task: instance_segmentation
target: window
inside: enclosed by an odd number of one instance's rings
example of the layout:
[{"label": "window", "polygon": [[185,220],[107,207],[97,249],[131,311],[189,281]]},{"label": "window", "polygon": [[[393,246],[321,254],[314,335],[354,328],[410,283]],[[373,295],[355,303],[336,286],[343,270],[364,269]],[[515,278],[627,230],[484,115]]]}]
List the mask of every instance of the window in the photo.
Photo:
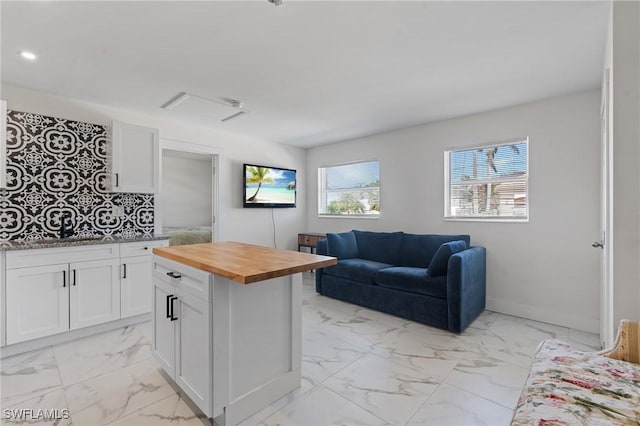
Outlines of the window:
[{"label": "window", "polygon": [[319,196],[318,209],[318,214],[328,216],[357,216],[378,217],[380,213],[380,167],[379,160],[320,167],[318,171],[318,192]]},{"label": "window", "polygon": [[456,149],[445,151],[445,218],[462,219],[527,221],[529,208],[528,191],[528,137],[499,143],[463,149]]}]

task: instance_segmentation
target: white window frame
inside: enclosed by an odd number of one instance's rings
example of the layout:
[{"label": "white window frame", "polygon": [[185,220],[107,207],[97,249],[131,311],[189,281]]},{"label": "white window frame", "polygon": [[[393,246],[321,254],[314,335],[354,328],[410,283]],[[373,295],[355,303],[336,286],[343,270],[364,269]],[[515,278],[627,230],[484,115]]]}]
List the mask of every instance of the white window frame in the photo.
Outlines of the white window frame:
[{"label": "white window frame", "polygon": [[[318,218],[365,219],[379,219],[382,214],[381,210],[376,214],[341,214],[321,213],[320,210],[324,202],[322,194],[327,190],[322,186],[326,184],[326,176],[325,178],[326,168],[374,162],[378,162],[379,169],[381,166],[380,161],[378,158],[360,160],[322,165],[318,166],[318,180],[317,184],[318,192],[317,194],[318,198],[317,212]],[[382,190],[381,192],[382,184],[381,177],[382,173],[380,169],[380,177],[379,175],[380,185],[378,186],[380,206],[382,206]]]},{"label": "white window frame", "polygon": [[[444,217],[445,221],[496,222],[528,223],[530,219],[530,188],[529,184],[530,168],[530,146],[528,137],[520,137],[507,140],[460,147],[447,148],[444,152]],[[526,146],[526,174],[524,179],[526,182],[526,215],[518,217],[500,216],[451,216],[451,204],[450,191],[451,187],[450,174],[450,159],[451,153],[459,151],[466,151],[484,148],[499,147],[512,145],[525,142]],[[522,178],[496,178],[492,179],[480,179],[473,181],[480,184],[490,182],[518,182],[523,180]]]}]

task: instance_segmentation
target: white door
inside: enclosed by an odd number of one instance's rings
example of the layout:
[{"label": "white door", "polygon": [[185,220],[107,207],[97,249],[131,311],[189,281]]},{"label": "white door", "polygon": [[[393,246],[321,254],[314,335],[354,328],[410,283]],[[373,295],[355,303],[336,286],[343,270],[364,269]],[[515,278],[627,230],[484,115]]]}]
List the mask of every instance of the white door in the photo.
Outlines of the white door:
[{"label": "white door", "polygon": [[111,131],[112,155],[111,159],[112,173],[112,192],[137,193],[158,193],[160,176],[160,157],[159,134],[158,129],[150,128],[121,122],[113,121]]},{"label": "white door", "polygon": [[136,256],[136,257],[121,258],[121,278],[121,316],[122,318],[151,312],[152,292],[152,256]]},{"label": "white door", "polygon": [[69,330],[69,296],[68,263],[43,266],[7,270],[6,299],[12,302],[6,304],[7,344],[11,344],[63,332]]},{"label": "white door", "polygon": [[154,357],[169,376],[175,378],[175,321],[171,321],[170,309],[177,304],[173,299],[175,296],[175,287],[158,279],[154,278],[152,290],[153,316],[153,330],[152,353]]},{"label": "white door", "polygon": [[120,292],[119,259],[105,259],[103,260],[71,263],[69,266],[70,274],[69,278],[70,282],[70,308],[69,312],[70,324],[70,329],[75,329],[120,319]]},{"label": "white door", "polygon": [[189,397],[207,416],[211,416],[211,396],[212,392],[211,367],[212,342],[210,316],[211,311],[210,304],[180,291],[174,310],[174,318],[177,317],[176,350],[176,367],[175,380],[180,387]]},{"label": "white door", "polygon": [[601,265],[600,336],[603,347],[611,347],[614,338],[613,307],[612,252],[611,211],[611,180],[612,170],[611,166],[610,125],[610,85],[609,69],[606,69],[603,87],[601,114],[601,230],[600,241],[594,242],[593,246],[601,250]]}]

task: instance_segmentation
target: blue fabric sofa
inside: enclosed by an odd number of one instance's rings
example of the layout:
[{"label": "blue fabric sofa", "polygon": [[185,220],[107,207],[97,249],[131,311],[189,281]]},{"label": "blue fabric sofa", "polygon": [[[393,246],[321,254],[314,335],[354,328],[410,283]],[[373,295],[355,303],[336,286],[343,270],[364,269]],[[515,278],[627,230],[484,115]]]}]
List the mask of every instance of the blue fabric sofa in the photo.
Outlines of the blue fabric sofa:
[{"label": "blue fabric sofa", "polygon": [[383,233],[353,230],[349,232],[327,234],[327,239],[317,242],[317,253],[337,257],[337,265],[317,270],[316,279],[316,291],[320,294],[458,333],[462,332],[485,308],[486,292],[486,251],[484,247],[470,247],[470,235],[419,235],[400,232]]}]

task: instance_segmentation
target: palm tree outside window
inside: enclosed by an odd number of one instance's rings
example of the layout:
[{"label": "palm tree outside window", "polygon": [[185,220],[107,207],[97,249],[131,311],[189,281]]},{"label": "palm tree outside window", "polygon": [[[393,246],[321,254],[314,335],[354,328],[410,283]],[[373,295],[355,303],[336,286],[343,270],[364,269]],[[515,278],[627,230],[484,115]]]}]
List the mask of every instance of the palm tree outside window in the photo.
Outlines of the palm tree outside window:
[{"label": "palm tree outside window", "polygon": [[374,161],[365,161],[319,167],[318,172],[318,215],[323,216],[363,216],[373,218],[379,217],[381,209],[380,194],[380,161]]},{"label": "palm tree outside window", "polygon": [[528,188],[528,164],[529,144],[528,138],[520,138],[512,140],[458,149],[445,150],[445,218],[450,219],[528,221],[529,213]]}]

